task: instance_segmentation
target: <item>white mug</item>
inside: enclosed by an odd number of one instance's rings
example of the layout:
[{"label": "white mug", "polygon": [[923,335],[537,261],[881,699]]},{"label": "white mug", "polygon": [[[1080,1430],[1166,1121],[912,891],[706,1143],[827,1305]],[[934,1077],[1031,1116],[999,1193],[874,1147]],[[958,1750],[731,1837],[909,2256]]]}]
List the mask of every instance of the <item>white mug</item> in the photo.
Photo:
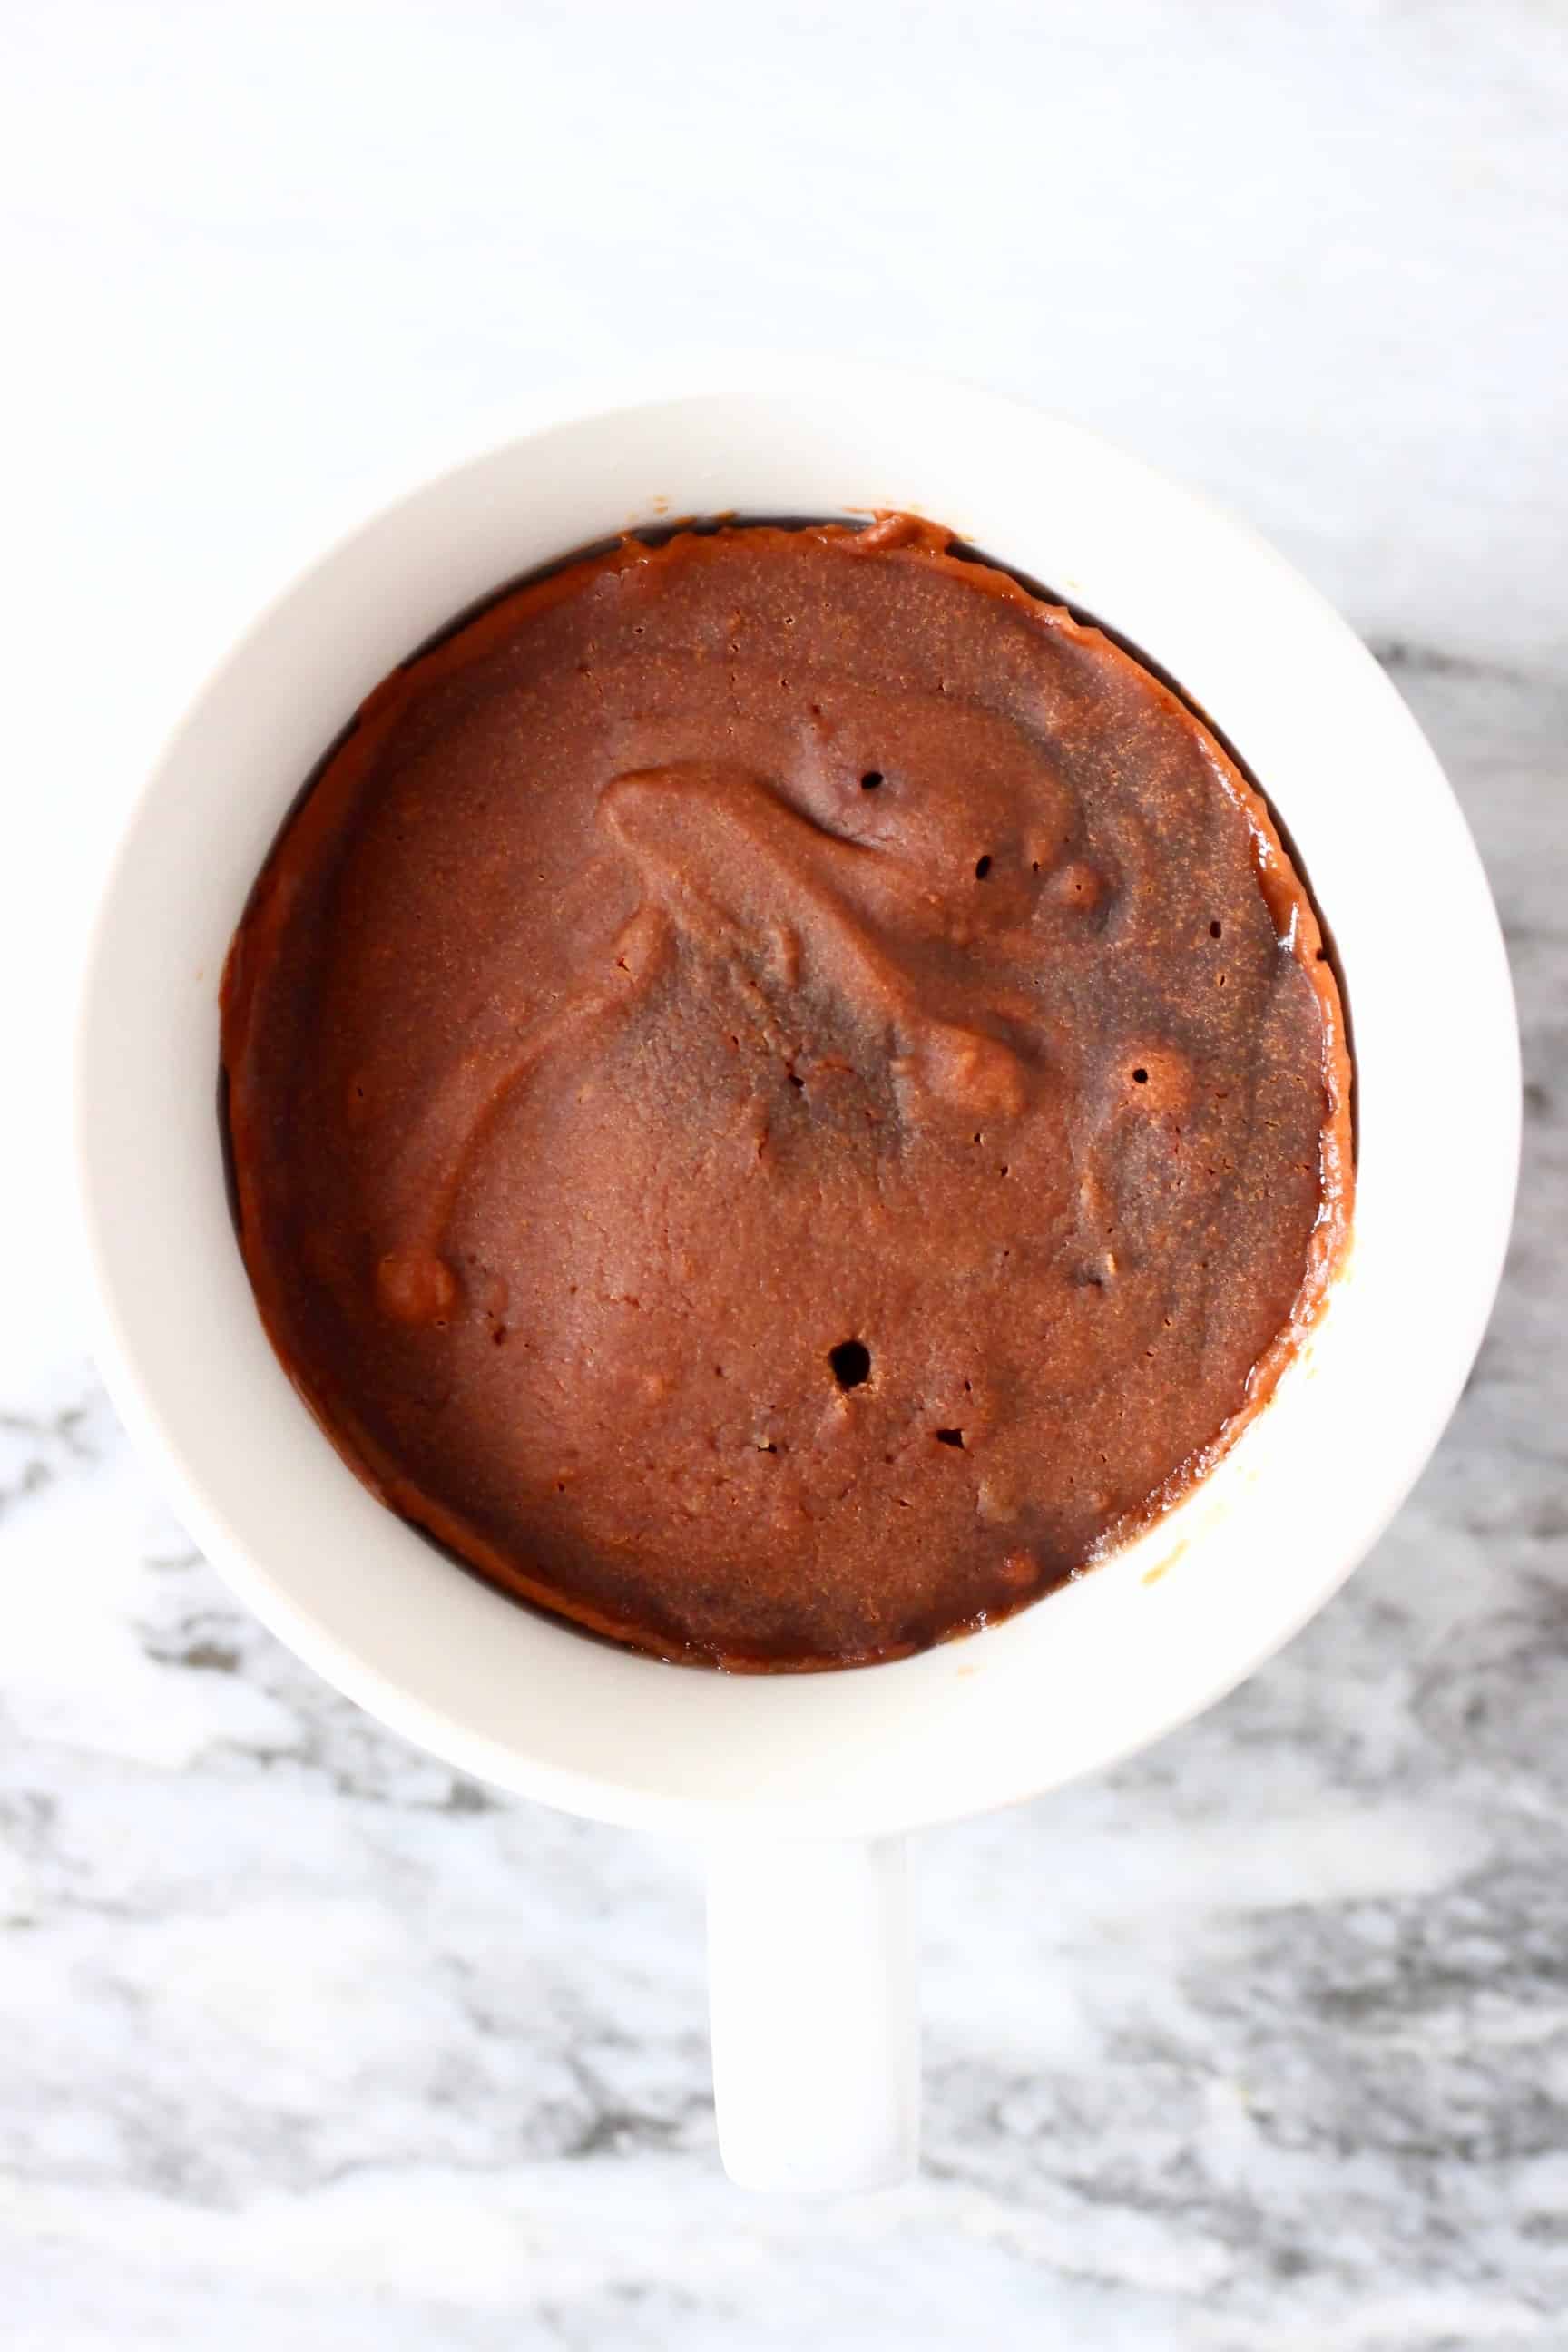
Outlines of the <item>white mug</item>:
[{"label": "white mug", "polygon": [[[904,1851],[907,1832],[1035,1796],[1147,1743],[1228,1691],[1322,1606],[1384,1528],[1436,1444],[1480,1340],[1509,1230],[1518,1157],[1519,1072],[1510,976],[1473,843],[1430,751],[1376,664],[1321,598],[1248,531],[1078,427],[975,389],[859,364],[731,359],[636,403],[587,401],[462,460],[372,515],[284,591],[215,673],[172,738],[126,824],[89,952],[77,1073],[80,1179],[102,1312],[102,1363],[117,1406],[163,1469],[192,1536],[271,1629],[350,1697],[453,1765],[519,1793],[604,1821],[699,1836],[710,1844],[714,2074],[724,2163],[744,2185],[804,2190],[874,2187],[903,2178],[916,2158],[918,2039]],[[815,517],[879,509],[918,510],[1104,621],[1159,663],[1212,718],[1263,786],[1293,842],[1342,959],[1356,1060],[1359,1173],[1352,1248],[1307,1349],[1236,1446],[1189,1499],[1086,1578],[1008,1621],[908,1660],[841,1673],[753,1678],[666,1665],[583,1636],[463,1575],[364,1490],[317,1429],[263,1336],[230,1223],[216,1112],[218,977],[250,884],[300,783],[368,690],[422,639],[505,581],[628,527],[697,513]]]}]

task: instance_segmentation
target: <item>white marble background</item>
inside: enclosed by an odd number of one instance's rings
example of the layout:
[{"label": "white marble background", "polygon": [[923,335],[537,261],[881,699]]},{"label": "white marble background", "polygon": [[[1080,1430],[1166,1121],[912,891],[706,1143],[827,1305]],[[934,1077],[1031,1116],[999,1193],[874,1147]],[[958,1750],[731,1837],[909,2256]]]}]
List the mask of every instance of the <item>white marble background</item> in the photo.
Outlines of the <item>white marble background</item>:
[{"label": "white marble background", "polygon": [[[357,2352],[912,2351],[971,2341],[1008,2352],[1564,2352],[1568,2345],[1568,1548],[1564,841],[1568,17],[1561,0],[1132,0],[729,6],[632,0],[5,3],[0,9],[0,240],[6,311],[3,987],[7,1123],[0,1163],[0,2328],[10,2352]],[[791,341],[946,364],[1081,415],[1250,515],[1345,606],[1409,696],[1465,798],[1503,908],[1521,995],[1530,1092],[1524,1213],[1495,1328],[1457,1423],[1414,1501],[1344,1596],[1250,1687],[1146,1758],[1055,1801],[927,1840],[930,2161],[918,2186],[815,2209],[742,2200],[718,2176],[705,2074],[698,1879],[689,1856],[488,1796],[339,1703],[243,1617],[170,1521],[96,1388],[62,1171],[62,989],[89,877],[152,736],[249,605],[411,441],[629,350],[721,339]],[[1455,983],[1434,940],[1433,1020]]]}]

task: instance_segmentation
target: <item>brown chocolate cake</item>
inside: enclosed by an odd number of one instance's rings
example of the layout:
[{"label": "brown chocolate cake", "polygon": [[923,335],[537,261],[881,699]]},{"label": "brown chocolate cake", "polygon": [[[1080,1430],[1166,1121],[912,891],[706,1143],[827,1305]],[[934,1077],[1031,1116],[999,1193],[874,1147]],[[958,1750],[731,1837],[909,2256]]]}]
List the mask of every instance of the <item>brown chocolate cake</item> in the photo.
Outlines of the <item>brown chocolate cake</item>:
[{"label": "brown chocolate cake", "polygon": [[286,1366],[344,1457],[386,1501],[512,1593],[662,1655],[753,1668],[831,1666],[898,1655],[1021,1605],[1070,1576],[1187,1485],[1270,1387],[1322,1291],[1349,1214],[1348,1069],[1339,1002],[1312,908],[1258,800],[1202,724],[1134,658],[908,518],[864,529],[740,527],[623,545],[510,594],[380,687],[283,833],[241,924],[225,987],[223,1046],[243,1250],[267,1326]]}]

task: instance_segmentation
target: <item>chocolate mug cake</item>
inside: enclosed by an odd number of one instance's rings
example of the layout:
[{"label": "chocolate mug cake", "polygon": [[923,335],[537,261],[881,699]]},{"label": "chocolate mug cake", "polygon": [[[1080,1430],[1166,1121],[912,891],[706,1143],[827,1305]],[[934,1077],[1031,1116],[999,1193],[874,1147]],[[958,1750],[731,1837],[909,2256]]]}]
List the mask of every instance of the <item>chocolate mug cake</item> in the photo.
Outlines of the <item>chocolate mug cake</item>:
[{"label": "chocolate mug cake", "polygon": [[384,681],[298,807],[266,864],[236,939],[224,987],[223,1057],[241,1245],[263,1318],[282,1360],[339,1451],[383,1499],[514,1596],[661,1656],[754,1670],[837,1666],[894,1657],[1015,1610],[1075,1574],[1184,1491],[1268,1394],[1321,1298],[1345,1236],[1352,1187],[1345,1025],[1315,911],[1261,801],[1198,717],[1126,650],[907,516],[869,525],[741,526],[625,542],[512,592]]}]

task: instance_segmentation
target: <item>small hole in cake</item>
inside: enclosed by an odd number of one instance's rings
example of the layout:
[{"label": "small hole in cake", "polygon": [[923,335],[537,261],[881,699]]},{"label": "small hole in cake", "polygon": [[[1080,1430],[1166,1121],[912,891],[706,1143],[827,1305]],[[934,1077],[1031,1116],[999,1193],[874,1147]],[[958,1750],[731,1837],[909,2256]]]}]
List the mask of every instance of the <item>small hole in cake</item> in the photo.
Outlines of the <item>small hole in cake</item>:
[{"label": "small hole in cake", "polygon": [[837,1344],[830,1350],[828,1360],[839,1389],[847,1391],[866,1383],[869,1379],[871,1369],[870,1351],[862,1340],[852,1339]]},{"label": "small hole in cake", "polygon": [[944,1428],[937,1430],[935,1433],[937,1441],[946,1445],[960,1448],[964,1446],[963,1432],[959,1428]]},{"label": "small hole in cake", "polygon": [[1131,1074],[1133,1082],[1140,1085],[1147,1084],[1149,1080],[1149,1073],[1145,1067],[1141,1066],[1134,1069]]},{"label": "small hole in cake", "polygon": [[1209,927],[1210,937],[1217,940],[1223,936],[1223,926],[1218,919],[1211,920]]},{"label": "small hole in cake", "polygon": [[802,1076],[793,1070],[789,1070],[787,1074],[789,1083],[797,1089],[804,1090],[805,1081]]},{"label": "small hole in cake", "polygon": [[974,869],[975,878],[984,880],[988,875],[992,866],[992,856],[988,854],[984,854],[977,860]]},{"label": "small hole in cake", "polygon": [[860,778],[860,789],[868,792],[879,789],[885,780],[882,772],[872,770],[863,772]]},{"label": "small hole in cake", "polygon": [[498,1326],[491,1334],[492,1344],[497,1347],[504,1345],[508,1336],[506,1326]]}]

